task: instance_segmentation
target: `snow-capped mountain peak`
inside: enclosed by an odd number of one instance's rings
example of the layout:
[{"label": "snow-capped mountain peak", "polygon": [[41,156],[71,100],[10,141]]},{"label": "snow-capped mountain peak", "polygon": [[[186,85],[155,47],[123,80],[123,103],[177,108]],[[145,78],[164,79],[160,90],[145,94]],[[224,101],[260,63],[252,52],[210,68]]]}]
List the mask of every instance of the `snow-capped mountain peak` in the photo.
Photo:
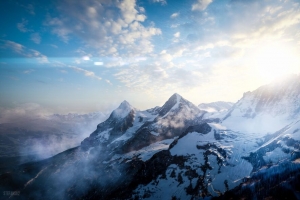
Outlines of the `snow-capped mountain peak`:
[{"label": "snow-capped mountain peak", "polygon": [[119,108],[123,108],[132,107],[129,103],[129,102],[125,100],[120,104]]},{"label": "snow-capped mountain peak", "polygon": [[112,112],[112,116],[119,118],[123,118],[127,116],[132,110],[137,110],[132,106],[125,100],[119,105],[119,107]]},{"label": "snow-capped mountain peak", "polygon": [[182,110],[183,106],[184,107],[188,110],[194,110],[195,112],[199,112],[198,106],[197,108],[194,104],[193,104],[187,100],[183,98],[183,97],[176,93],[170,97],[160,109],[159,114],[159,116],[163,117],[167,115],[168,113],[177,111],[178,110]]},{"label": "snow-capped mountain peak", "polygon": [[174,98],[175,96],[178,103],[182,97],[182,95],[181,97],[178,93],[174,93],[171,97],[172,98],[173,97]]}]

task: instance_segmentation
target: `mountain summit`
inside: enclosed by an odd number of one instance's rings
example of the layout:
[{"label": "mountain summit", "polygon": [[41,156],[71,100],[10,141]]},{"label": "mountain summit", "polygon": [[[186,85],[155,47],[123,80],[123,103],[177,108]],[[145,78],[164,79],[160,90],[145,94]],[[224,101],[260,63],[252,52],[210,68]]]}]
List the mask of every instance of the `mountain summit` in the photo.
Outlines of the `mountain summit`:
[{"label": "mountain summit", "polygon": [[136,109],[130,105],[125,99],[119,106],[119,107],[112,112],[112,115],[115,117],[119,118],[123,118],[127,116],[130,112],[131,111]]},{"label": "mountain summit", "polygon": [[84,139],[81,143],[81,145],[84,149],[109,143],[115,139],[121,136],[132,126],[133,126],[135,114],[136,114],[137,110],[133,107],[125,100],[120,104],[118,108],[113,111],[107,120],[99,124],[98,124],[97,128],[88,138]]},{"label": "mountain summit", "polygon": [[183,98],[183,97],[176,93],[170,97],[160,109],[159,112],[159,116],[164,117],[167,113],[172,112],[174,112],[182,109],[185,107],[186,109],[193,110],[193,112],[198,113],[199,113],[200,110],[193,104],[187,100]]}]

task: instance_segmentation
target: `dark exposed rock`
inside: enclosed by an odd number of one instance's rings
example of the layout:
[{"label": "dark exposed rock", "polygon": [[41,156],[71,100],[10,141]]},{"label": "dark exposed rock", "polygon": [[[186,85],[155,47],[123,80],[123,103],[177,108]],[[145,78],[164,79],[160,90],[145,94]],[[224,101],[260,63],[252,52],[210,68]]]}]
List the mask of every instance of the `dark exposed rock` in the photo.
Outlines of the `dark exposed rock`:
[{"label": "dark exposed rock", "polygon": [[215,197],[211,199],[275,199],[289,199],[293,200],[299,199],[300,189],[300,170],[299,165],[290,162],[286,162],[279,165],[272,167],[268,170],[263,170],[265,171],[255,173],[252,177],[247,179],[241,184],[235,188],[226,192],[219,197]]}]

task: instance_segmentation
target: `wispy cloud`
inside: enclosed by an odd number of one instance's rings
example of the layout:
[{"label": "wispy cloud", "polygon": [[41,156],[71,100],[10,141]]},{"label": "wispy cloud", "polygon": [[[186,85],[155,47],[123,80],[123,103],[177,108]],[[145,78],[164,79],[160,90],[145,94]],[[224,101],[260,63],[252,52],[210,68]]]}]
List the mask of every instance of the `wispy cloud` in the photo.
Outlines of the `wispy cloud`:
[{"label": "wispy cloud", "polygon": [[213,0],[197,0],[197,2],[192,5],[192,11],[197,11],[195,10],[201,11],[205,10],[209,4],[213,2]]},{"label": "wispy cloud", "polygon": [[178,17],[179,16],[179,12],[175,12],[177,13],[174,13],[169,17],[173,19]]},{"label": "wispy cloud", "polygon": [[[9,76],[9,79],[16,81],[20,80],[17,78],[18,77],[13,76]],[[1,109],[0,108],[0,110],[1,110]]]},{"label": "wispy cloud", "polygon": [[30,69],[23,71],[24,74],[29,74],[35,71],[36,70]]},{"label": "wispy cloud", "polygon": [[112,85],[111,81],[107,79],[105,80],[108,84]]},{"label": "wispy cloud", "polygon": [[195,71],[191,72],[185,69],[181,69],[177,67],[173,67],[166,69],[164,65],[155,64],[157,65],[142,65],[144,66],[138,65],[132,66],[128,68],[123,69],[114,75],[116,79],[117,79],[123,83],[129,88],[146,92],[151,93],[151,92],[172,91],[180,90],[180,88],[185,88],[186,91],[200,84],[202,75],[200,72]]},{"label": "wispy cloud", "polygon": [[41,40],[41,35],[40,37],[39,33],[35,33],[31,34],[31,39],[34,43],[39,44],[40,44]]},{"label": "wispy cloud", "polygon": [[35,15],[35,9],[33,5],[32,4],[28,4],[28,5],[23,6],[26,10],[26,11],[32,15]]},{"label": "wispy cloud", "polygon": [[165,0],[152,0],[153,3],[161,3],[161,5],[167,5],[167,1]]},{"label": "wispy cloud", "polygon": [[33,49],[30,49],[26,47],[21,44],[8,40],[0,40],[1,44],[1,48],[9,49],[16,53],[25,57],[31,58],[35,58],[41,63],[47,63],[49,62],[47,56],[44,55],[38,51]]},{"label": "wispy cloud", "polygon": [[28,20],[25,20],[23,17],[22,22],[18,23],[17,24],[17,28],[22,32],[31,32],[34,30],[29,29],[26,27],[28,24]]},{"label": "wispy cloud", "polygon": [[18,43],[12,41],[6,40],[2,40],[2,48],[6,48],[10,49],[15,52],[19,54],[22,54],[23,50],[24,52],[25,47],[22,45]]},{"label": "wispy cloud", "polygon": [[73,66],[69,66],[70,68],[80,73],[83,73],[85,76],[93,78],[98,80],[102,80],[102,78],[98,76],[96,76],[94,72],[90,71],[77,67]]},{"label": "wispy cloud", "polygon": [[174,37],[178,38],[179,36],[180,38],[180,32],[176,32],[174,35]]},{"label": "wispy cloud", "polygon": [[64,22],[58,18],[52,18],[48,16],[48,19],[46,23],[45,24],[49,26],[52,26],[52,33],[58,36],[63,42],[67,43],[69,40],[69,34],[73,31],[66,26],[64,26]]}]

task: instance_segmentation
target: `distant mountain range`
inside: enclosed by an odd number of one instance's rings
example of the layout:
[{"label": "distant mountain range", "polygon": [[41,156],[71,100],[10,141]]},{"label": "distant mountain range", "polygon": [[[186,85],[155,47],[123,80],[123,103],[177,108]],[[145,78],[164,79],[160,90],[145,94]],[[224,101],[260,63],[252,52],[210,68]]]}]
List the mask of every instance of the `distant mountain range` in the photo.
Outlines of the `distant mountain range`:
[{"label": "distant mountain range", "polygon": [[107,115],[101,112],[94,112],[92,113],[82,114],[70,113],[66,115],[57,114],[41,117],[29,116],[31,117],[21,116],[15,117],[15,120],[11,120],[10,123],[4,123],[0,124],[0,161],[10,159],[11,162],[0,164],[0,166],[16,163],[23,163],[29,161],[43,159],[54,155],[72,147],[78,146],[83,139],[89,135],[89,134],[99,122],[104,121],[107,117]]},{"label": "distant mountain range", "polygon": [[246,92],[237,103],[218,102],[196,106],[178,94],[172,95],[163,106],[141,111],[135,108],[125,101],[111,113],[108,119],[97,125],[97,129],[82,141],[80,146],[70,149],[45,160],[28,163],[12,168],[7,169],[0,176],[0,187],[5,191],[20,191],[21,195],[16,198],[25,199],[199,199],[203,198],[210,199],[300,199],[300,76],[293,76],[270,84],[263,86],[252,92]]}]

